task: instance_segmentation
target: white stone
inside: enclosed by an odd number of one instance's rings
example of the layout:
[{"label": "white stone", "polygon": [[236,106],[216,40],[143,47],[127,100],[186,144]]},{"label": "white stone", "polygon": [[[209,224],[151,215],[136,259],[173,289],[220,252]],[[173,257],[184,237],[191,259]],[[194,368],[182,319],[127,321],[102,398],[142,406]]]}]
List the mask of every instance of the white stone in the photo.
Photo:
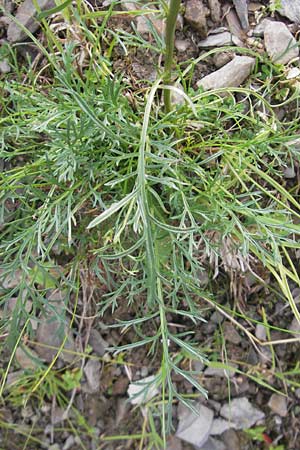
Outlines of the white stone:
[{"label": "white stone", "polygon": [[262,411],[252,406],[248,399],[245,397],[233,399],[230,403],[224,404],[221,409],[220,414],[223,417],[231,421],[235,424],[237,429],[247,429],[251,427],[260,420],[264,419],[265,415]]},{"label": "white stone", "polygon": [[264,41],[266,50],[271,60],[275,63],[282,64],[286,64],[299,55],[299,50],[297,42],[285,24],[281,22],[273,22],[269,21],[265,27],[264,36]]},{"label": "white stone", "polygon": [[203,87],[204,90],[216,89],[230,87],[237,87],[241,85],[250,74],[253,67],[255,63],[255,58],[250,57],[246,56],[236,56],[234,59],[218,70],[198,81],[197,84],[198,87]]},{"label": "white stone", "polygon": [[150,376],[131,383],[128,388],[127,393],[130,399],[131,404],[136,405],[140,405],[146,403],[159,393],[155,381],[155,376],[152,375]]},{"label": "white stone", "polygon": [[[16,18],[22,25],[32,33],[38,30],[40,26],[40,22],[36,21],[37,11],[35,4],[36,2],[41,11],[53,8],[55,5],[55,0],[37,0],[35,2],[32,0],[26,0],[17,8]],[[28,39],[28,35],[19,27],[17,23],[11,22],[7,30],[7,37],[9,41],[13,43],[22,41]]]},{"label": "white stone", "polygon": [[293,22],[300,24],[300,0],[282,0],[280,1],[281,7],[279,10],[280,14],[286,17],[287,17]]},{"label": "white stone", "polygon": [[206,443],[209,437],[213,421],[214,414],[212,410],[203,405],[199,403],[194,405],[195,409],[197,410],[198,414],[197,414],[186,407],[181,408],[181,412],[179,415],[179,423],[177,431],[176,436],[185,441],[197,447],[200,447]]}]

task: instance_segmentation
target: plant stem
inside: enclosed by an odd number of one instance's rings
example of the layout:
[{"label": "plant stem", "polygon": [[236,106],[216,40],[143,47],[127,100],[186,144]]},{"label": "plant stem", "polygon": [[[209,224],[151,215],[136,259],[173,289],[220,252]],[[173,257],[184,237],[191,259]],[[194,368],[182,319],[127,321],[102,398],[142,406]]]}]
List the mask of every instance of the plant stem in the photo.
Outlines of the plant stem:
[{"label": "plant stem", "polygon": [[[176,21],[180,6],[181,0],[170,0],[169,9],[167,19],[165,35],[166,54],[165,55],[165,63],[163,79],[165,85],[171,85],[171,71],[173,62],[174,42],[175,29],[176,25]],[[171,112],[171,93],[170,89],[164,89],[164,104],[166,113]]]}]

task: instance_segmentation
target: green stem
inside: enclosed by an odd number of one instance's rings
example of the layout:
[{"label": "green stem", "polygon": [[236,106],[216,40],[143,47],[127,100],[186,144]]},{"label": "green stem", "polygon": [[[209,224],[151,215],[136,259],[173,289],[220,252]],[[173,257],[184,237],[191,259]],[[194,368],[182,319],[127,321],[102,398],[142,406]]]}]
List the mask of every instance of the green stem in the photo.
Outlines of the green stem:
[{"label": "green stem", "polygon": [[[176,23],[177,18],[180,6],[181,0],[170,0],[169,8],[166,25],[165,38],[166,51],[165,58],[165,65],[163,79],[165,85],[171,85],[171,72],[173,61],[174,43],[174,39]],[[171,111],[171,89],[164,89],[164,100],[165,110],[167,113]]]}]

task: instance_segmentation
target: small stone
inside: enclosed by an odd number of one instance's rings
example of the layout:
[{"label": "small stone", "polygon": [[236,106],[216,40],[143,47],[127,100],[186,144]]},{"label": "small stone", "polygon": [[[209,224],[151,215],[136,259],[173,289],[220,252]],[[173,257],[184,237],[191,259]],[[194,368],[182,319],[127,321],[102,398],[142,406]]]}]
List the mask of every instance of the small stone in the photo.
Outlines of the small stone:
[{"label": "small stone", "polygon": [[273,22],[269,21],[265,28],[264,35],[264,41],[266,50],[271,60],[275,63],[282,64],[286,64],[299,55],[299,50],[296,39],[293,36],[285,24],[281,22]]},{"label": "small stone", "polygon": [[191,45],[190,41],[181,39],[176,39],[175,42],[175,47],[178,51],[182,53],[187,51],[187,50],[190,46]]},{"label": "small stone", "polygon": [[100,385],[100,377],[101,365],[99,361],[95,360],[89,360],[86,364],[84,368],[84,373],[86,377],[89,388],[89,392],[92,393],[99,391]]},{"label": "small stone", "polygon": [[219,435],[223,433],[225,431],[235,426],[234,425],[233,423],[221,418],[216,418],[218,419],[214,419],[211,430],[211,435]]},{"label": "small stone", "polygon": [[222,67],[233,59],[233,54],[229,52],[219,52],[221,53],[217,53],[213,56],[213,60],[214,64],[217,68],[221,68]]},{"label": "small stone", "polygon": [[233,399],[230,403],[224,404],[221,409],[220,414],[222,416],[235,424],[235,429],[246,429],[250,428],[257,422],[264,419],[265,415],[263,412],[251,405],[250,401],[245,397]]},{"label": "small stone", "polygon": [[284,177],[287,179],[291,179],[296,177],[296,173],[294,168],[292,167],[285,167],[283,173]]},{"label": "small stone", "polygon": [[194,405],[198,413],[196,414],[188,408],[183,406],[179,411],[179,423],[178,428],[176,432],[176,436],[181,439],[191,444],[201,448],[201,446],[205,444],[209,437],[214,415],[213,411],[200,403]]},{"label": "small stone", "polygon": [[51,421],[52,425],[55,425],[59,423],[64,421],[65,419],[65,411],[63,408],[56,406],[51,412]]},{"label": "small stone", "polygon": [[227,341],[237,345],[241,343],[241,338],[239,334],[236,329],[231,322],[225,322],[223,326],[224,332],[224,336]]},{"label": "small stone", "polygon": [[1,61],[0,62],[0,73],[6,74],[10,72],[11,72],[11,68],[9,64],[7,59],[5,58]]},{"label": "small stone", "polygon": [[269,19],[265,18],[260,21],[253,30],[253,36],[258,37],[263,37],[264,35],[265,29],[267,25],[271,22],[273,22]]},{"label": "small stone", "polygon": [[226,19],[228,26],[229,31],[235,36],[237,36],[242,42],[246,34],[245,33],[244,31],[241,27],[240,21],[234,9],[231,9],[226,11]]},{"label": "small stone", "polygon": [[93,328],[90,332],[88,343],[93,349],[93,350],[97,355],[101,357],[105,355],[106,350],[109,346],[108,344],[102,337],[98,330],[94,329]]},{"label": "small stone", "polygon": [[286,17],[287,17],[293,22],[300,24],[300,1],[298,0],[281,0],[280,2],[280,6],[279,10],[280,14]]},{"label": "small stone", "polygon": [[71,434],[66,440],[65,442],[62,450],[67,450],[72,449],[73,445],[74,445],[75,441],[74,437]]},{"label": "small stone", "polygon": [[207,33],[207,25],[206,18],[210,13],[207,7],[203,4],[202,0],[187,0],[186,7],[184,19],[197,31],[201,38],[206,37]]},{"label": "small stone", "polygon": [[234,5],[238,16],[241,23],[243,29],[247,29],[249,28],[248,13],[248,9],[247,0],[233,0]]},{"label": "small stone", "polygon": [[297,319],[298,318],[294,317],[291,324],[289,328],[289,331],[293,331],[292,335],[295,337],[300,339],[300,324]]},{"label": "small stone", "polygon": [[15,353],[15,356],[16,360],[21,368],[26,369],[32,369],[32,370],[36,369],[39,365],[39,358],[36,352],[23,345],[23,348],[19,347],[17,349]]},{"label": "small stone", "polygon": [[49,446],[48,449],[49,450],[61,450],[60,446],[57,444],[53,444]]},{"label": "small stone", "polygon": [[300,399],[300,388],[298,388],[295,390],[295,394],[298,399]]},{"label": "small stone", "polygon": [[[53,8],[55,5],[55,0],[37,0],[36,2],[32,0],[24,0],[18,8],[15,16],[18,21],[19,22],[32,33],[36,32],[40,28],[40,23],[36,20],[37,12],[35,5],[36,3],[41,11]],[[17,23],[11,22],[7,30],[7,36],[8,40],[12,43],[19,42],[28,39],[27,34],[19,27]]]},{"label": "small stone", "polygon": [[31,406],[27,405],[28,406],[23,407],[21,411],[21,414],[22,418],[27,419],[31,418],[34,414],[34,412]]},{"label": "small stone", "polygon": [[223,442],[217,439],[211,437],[210,436],[204,445],[200,447],[195,447],[195,449],[197,448],[197,450],[226,450],[226,448]]},{"label": "small stone", "polygon": [[296,67],[291,68],[287,73],[286,78],[287,80],[291,79],[296,78],[300,76],[300,69]]},{"label": "small stone", "polygon": [[136,405],[140,405],[146,403],[158,394],[158,390],[156,386],[155,380],[155,376],[151,376],[141,379],[135,382],[130,384],[128,388],[127,393],[130,399],[131,404]]},{"label": "small stone", "polygon": [[283,396],[278,394],[272,394],[272,395],[268,403],[269,408],[275,413],[282,417],[286,417],[288,412],[287,407],[287,401],[286,397]]},{"label": "small stone", "polygon": [[149,34],[150,31],[151,33],[151,27],[154,27],[157,33],[161,35],[163,35],[164,34],[165,24],[161,19],[157,19],[154,14],[147,14],[149,15],[142,16],[138,16],[136,20],[136,24],[137,30],[141,35],[145,35]]},{"label": "small stone", "polygon": [[222,440],[226,446],[226,449],[235,450],[242,450],[241,443],[240,445],[240,440],[237,433],[232,429],[228,429],[230,430],[226,430],[222,435]]},{"label": "small stone", "polygon": [[266,327],[265,326],[261,324],[257,324],[256,326],[255,335],[260,341],[265,341],[267,336],[266,329]]},{"label": "small stone", "polygon": [[230,87],[237,87],[241,85],[250,74],[253,67],[255,63],[255,59],[251,57],[245,56],[236,56],[233,60],[218,70],[207,76],[197,82],[197,86],[201,87],[205,90],[216,89]]},{"label": "small stone", "polygon": [[224,32],[216,34],[210,34],[206,39],[202,40],[197,45],[201,48],[208,48],[219,47],[235,45],[237,41],[234,35],[227,31]]},{"label": "small stone", "polygon": [[213,22],[217,23],[221,22],[222,16],[222,14],[220,2],[219,0],[208,0],[208,5],[209,5],[211,20],[212,18]]}]

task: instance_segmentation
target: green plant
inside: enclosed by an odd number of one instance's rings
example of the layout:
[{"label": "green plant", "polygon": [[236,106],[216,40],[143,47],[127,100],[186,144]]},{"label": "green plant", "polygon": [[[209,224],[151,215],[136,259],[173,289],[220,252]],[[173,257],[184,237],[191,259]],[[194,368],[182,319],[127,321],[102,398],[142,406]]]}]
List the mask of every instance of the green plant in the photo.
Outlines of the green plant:
[{"label": "green plant", "polygon": [[[5,327],[12,347],[20,337],[20,329],[25,327],[31,340],[30,318],[35,318],[41,309],[51,307],[47,295],[53,287],[66,290],[66,306],[71,309],[82,288],[79,273],[85,271],[101,294],[97,298],[97,315],[114,314],[119,304],[126,304],[133,319],[110,324],[112,328],[134,329],[135,340],[110,350],[127,356],[145,346],[147,356],[159,363],[152,382],[160,388],[161,400],[150,405],[144,433],[138,434],[138,439],[152,439],[157,445],[166,446],[166,433],[171,429],[173,403],[179,401],[193,409],[192,399],[206,393],[199,381],[199,374],[185,365],[185,361],[198,359],[214,367],[231,370],[226,364],[214,361],[219,358],[195,338],[195,332],[205,320],[206,311],[216,308],[237,322],[245,318],[219,304],[221,286],[216,293],[210,288],[221,271],[233,286],[237,276],[255,272],[259,265],[271,272],[295,314],[300,317],[289,285],[299,285],[299,277],[291,256],[298,248],[300,207],[298,202],[296,185],[282,182],[283,168],[299,163],[299,152],[296,144],[299,122],[298,115],[279,122],[276,113],[278,108],[290,106],[297,109],[298,93],[293,91],[280,105],[273,100],[280,92],[283,74],[256,54],[257,62],[264,67],[264,77],[256,72],[256,90],[249,87],[203,92],[190,85],[195,64],[220,50],[210,51],[176,69],[176,76],[184,81],[189,102],[166,115],[156,100],[158,90],[164,88],[166,113],[170,111],[170,90],[162,87],[170,84],[173,53],[174,23],[179,2],[171,2],[167,26],[165,72],[162,79],[134,91],[129,74],[115,73],[113,53],[121,50],[129,57],[138,48],[145,49],[148,45],[143,37],[109,27],[109,20],[114,14],[113,3],[108,11],[86,11],[84,6],[67,3],[74,21],[65,40],[60,40],[46,23],[47,49],[31,36],[40,50],[45,63],[38,74],[32,69],[16,72],[14,79],[1,79],[1,125],[3,129],[1,153],[7,168],[0,174],[1,226],[0,257],[1,261],[2,305],[12,296],[18,296],[18,305]],[[51,365],[31,388],[37,392],[50,386],[49,382],[55,374]],[[174,381],[174,375],[190,383],[195,392],[188,398]],[[263,386],[269,387],[261,374],[250,376]],[[32,312],[25,311],[25,300],[30,297],[33,304]],[[13,287],[8,282],[12,273],[20,278]],[[71,39],[74,28],[83,41]],[[156,55],[162,51],[152,44],[149,49]],[[156,434],[154,416],[162,421]],[[209,281],[206,287],[200,279],[205,273]],[[263,323],[270,325],[270,320],[264,317]],[[53,277],[53,268],[61,275]],[[247,48],[240,51],[254,55]]]}]

